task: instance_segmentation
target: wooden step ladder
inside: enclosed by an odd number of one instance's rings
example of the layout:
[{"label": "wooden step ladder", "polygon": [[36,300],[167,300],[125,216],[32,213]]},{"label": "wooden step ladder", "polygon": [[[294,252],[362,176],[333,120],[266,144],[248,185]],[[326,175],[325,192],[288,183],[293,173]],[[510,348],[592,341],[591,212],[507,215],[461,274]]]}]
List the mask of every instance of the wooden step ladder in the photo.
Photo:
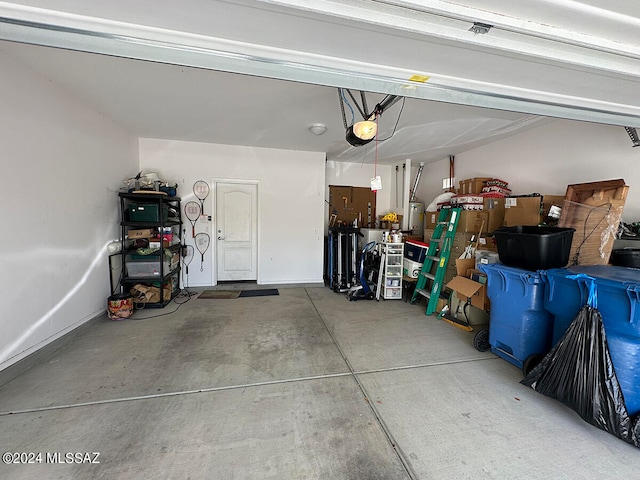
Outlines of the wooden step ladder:
[{"label": "wooden step ladder", "polygon": [[444,279],[460,215],[461,208],[441,208],[432,238],[430,240],[427,253],[410,303],[416,303],[420,295],[427,299],[426,315],[432,315],[435,311],[440,294],[443,287]]}]

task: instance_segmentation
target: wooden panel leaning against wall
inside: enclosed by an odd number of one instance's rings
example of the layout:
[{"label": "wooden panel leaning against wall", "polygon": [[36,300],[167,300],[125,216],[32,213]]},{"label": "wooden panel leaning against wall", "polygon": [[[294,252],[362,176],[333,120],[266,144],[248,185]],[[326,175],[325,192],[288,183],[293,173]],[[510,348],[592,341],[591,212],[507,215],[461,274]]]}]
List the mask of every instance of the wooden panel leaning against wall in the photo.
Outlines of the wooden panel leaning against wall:
[{"label": "wooden panel leaning against wall", "polygon": [[376,193],[365,187],[341,186],[330,185],[329,206],[329,218],[331,222],[332,215],[335,215],[335,225],[339,222],[343,222],[350,225],[354,225],[354,220],[358,220],[357,226],[364,228],[375,228],[376,210]]}]

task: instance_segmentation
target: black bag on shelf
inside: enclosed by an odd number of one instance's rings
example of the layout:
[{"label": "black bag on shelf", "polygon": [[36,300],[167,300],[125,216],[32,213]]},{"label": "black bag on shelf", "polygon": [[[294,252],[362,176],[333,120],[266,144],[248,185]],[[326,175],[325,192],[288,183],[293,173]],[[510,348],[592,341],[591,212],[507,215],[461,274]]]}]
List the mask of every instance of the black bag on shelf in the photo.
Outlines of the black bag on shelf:
[{"label": "black bag on shelf", "polygon": [[568,328],[566,333],[534,369],[520,382],[547,396],[558,400],[575,411],[585,421],[630,443],[640,446],[637,438],[633,438],[631,420],[627,410],[622,391],[611,360],[601,314],[596,307],[595,287],[592,280],[588,304],[583,307]]}]

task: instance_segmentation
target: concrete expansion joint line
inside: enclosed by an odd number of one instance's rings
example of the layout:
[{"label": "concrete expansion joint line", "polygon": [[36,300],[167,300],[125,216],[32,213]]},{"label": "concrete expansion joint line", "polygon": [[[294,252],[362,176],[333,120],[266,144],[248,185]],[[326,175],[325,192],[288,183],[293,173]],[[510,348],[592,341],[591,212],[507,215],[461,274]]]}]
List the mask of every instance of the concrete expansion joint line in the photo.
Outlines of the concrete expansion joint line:
[{"label": "concrete expansion joint line", "polygon": [[355,375],[363,375],[375,373],[380,373],[396,371],[442,366],[481,361],[488,361],[499,360],[499,357],[493,356],[491,357],[480,357],[457,360],[444,361],[440,362],[433,362],[421,364],[396,366],[369,370],[365,370],[354,372]]},{"label": "concrete expansion joint line", "polygon": [[21,414],[65,409],[89,406],[101,405],[141,400],[157,399],[177,396],[219,392],[223,391],[282,384],[324,379],[339,377],[351,376],[352,372],[345,372],[341,373],[328,374],[279,380],[268,381],[217,387],[208,387],[197,389],[135,396],[125,397],[69,404],[58,405],[36,408],[20,410],[0,412],[0,416],[16,415]]},{"label": "concrete expansion joint line", "polygon": [[496,359],[493,357],[455,361],[413,365],[391,367],[372,370],[356,371],[352,370],[348,361],[345,361],[349,370],[348,372],[336,373],[294,378],[225,386],[217,387],[205,387],[198,389],[125,397],[69,404],[55,405],[44,407],[11,411],[0,411],[0,416],[16,415],[21,414],[56,410],[124,402],[131,401],[156,399],[184,395],[190,395],[202,393],[212,393],[229,390],[242,389],[272,385],[318,380],[341,377],[362,375],[428,367],[483,360],[489,360]]},{"label": "concrete expansion joint line", "polygon": [[336,338],[320,313],[316,305],[313,301],[306,287],[305,292],[315,311],[325,328],[349,370],[351,375],[366,401],[376,421],[383,432],[389,444],[393,450],[410,480],[418,480],[417,476],[401,448],[398,444],[372,401],[370,396],[358,377],[358,373],[354,371],[352,366]]}]

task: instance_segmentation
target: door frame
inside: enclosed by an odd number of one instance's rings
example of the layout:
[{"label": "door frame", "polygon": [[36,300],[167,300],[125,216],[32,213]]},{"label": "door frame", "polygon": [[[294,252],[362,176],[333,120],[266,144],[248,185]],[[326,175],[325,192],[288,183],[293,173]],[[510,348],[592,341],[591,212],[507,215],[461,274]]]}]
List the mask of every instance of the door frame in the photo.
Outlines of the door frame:
[{"label": "door frame", "polygon": [[261,205],[261,195],[260,180],[244,179],[213,178],[211,181],[212,189],[212,195],[210,208],[212,213],[212,226],[211,235],[213,236],[211,261],[212,263],[212,285],[217,286],[218,282],[217,259],[217,201],[218,184],[231,184],[256,185],[256,226],[257,230],[256,243],[256,280],[257,284],[261,284],[260,271],[260,255],[261,235],[261,217],[260,213]]}]

